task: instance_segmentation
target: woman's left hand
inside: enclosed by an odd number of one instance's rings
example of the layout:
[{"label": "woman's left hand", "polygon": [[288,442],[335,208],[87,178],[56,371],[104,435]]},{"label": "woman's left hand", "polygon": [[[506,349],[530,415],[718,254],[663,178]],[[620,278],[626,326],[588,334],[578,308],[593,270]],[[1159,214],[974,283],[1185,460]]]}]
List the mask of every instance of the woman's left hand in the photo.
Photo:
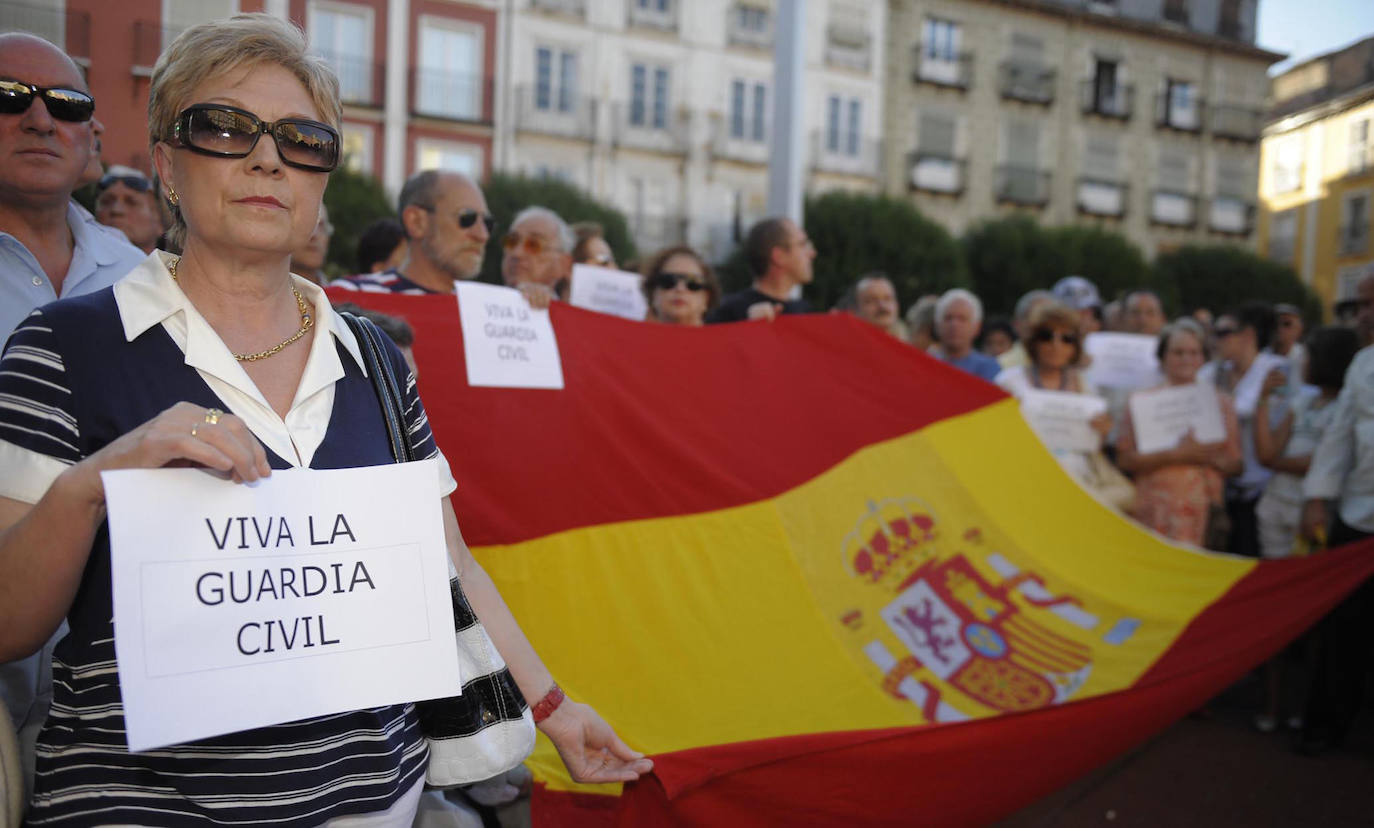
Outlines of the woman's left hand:
[{"label": "woman's left hand", "polygon": [[566,698],[552,714],[538,726],[550,738],[573,779],[582,783],[605,783],[633,781],[652,770],[653,762],[627,746],[593,708]]}]

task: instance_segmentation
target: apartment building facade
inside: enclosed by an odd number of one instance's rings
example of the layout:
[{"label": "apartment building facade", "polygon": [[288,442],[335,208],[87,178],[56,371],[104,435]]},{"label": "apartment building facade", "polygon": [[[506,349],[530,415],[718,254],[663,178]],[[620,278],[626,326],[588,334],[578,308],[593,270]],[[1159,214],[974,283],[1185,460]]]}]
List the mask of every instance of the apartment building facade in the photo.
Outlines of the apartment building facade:
[{"label": "apartment building facade", "polygon": [[1291,265],[1322,299],[1324,308],[1355,297],[1355,286],[1365,275],[1374,274],[1374,246],[1369,238],[1374,230],[1374,134],[1374,37],[1300,64],[1273,79],[1272,107],[1261,145],[1259,248],[1271,258]]},{"label": "apartment building facade", "polygon": [[393,194],[411,172],[440,165],[483,176],[491,169],[498,0],[466,2],[446,0],[89,0],[0,0],[0,30],[31,30],[64,47],[84,69],[97,103],[97,116],[105,125],[103,160],[149,170],[146,103],[152,69],[165,46],[189,26],[243,12],[266,12],[297,23],[306,33],[313,51],[328,59],[339,75],[344,106],[343,135],[347,165],[379,177]]},{"label": "apartment building facade", "polygon": [[1283,57],[1254,46],[1254,0],[892,0],[888,42],[885,148],[888,192],[907,193],[920,210],[959,234],[978,221],[1017,211],[1029,211],[1047,225],[1094,224],[1122,232],[1151,256],[1191,242],[1253,243],[1260,132],[1269,65]]},{"label": "apartment building facade", "polygon": [[[741,231],[766,212],[767,168],[772,137],[774,2],[761,0],[512,0],[504,34],[503,92],[497,127],[497,169],[563,178],[626,213],[641,252],[686,241],[716,259],[727,255]],[[876,192],[881,188],[882,68],[886,4],[880,0],[808,0],[805,21],[805,181],[810,192],[839,188]]]}]

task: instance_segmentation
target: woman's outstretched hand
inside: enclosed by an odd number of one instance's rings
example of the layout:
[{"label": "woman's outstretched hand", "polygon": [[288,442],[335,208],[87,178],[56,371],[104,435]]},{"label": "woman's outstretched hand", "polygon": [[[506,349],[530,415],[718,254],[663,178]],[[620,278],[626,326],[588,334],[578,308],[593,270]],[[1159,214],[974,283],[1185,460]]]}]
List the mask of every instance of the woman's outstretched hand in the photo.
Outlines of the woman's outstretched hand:
[{"label": "woman's outstretched hand", "polygon": [[552,714],[538,726],[551,739],[573,780],[582,783],[605,783],[633,781],[652,770],[653,762],[623,742],[593,708],[566,698]]}]

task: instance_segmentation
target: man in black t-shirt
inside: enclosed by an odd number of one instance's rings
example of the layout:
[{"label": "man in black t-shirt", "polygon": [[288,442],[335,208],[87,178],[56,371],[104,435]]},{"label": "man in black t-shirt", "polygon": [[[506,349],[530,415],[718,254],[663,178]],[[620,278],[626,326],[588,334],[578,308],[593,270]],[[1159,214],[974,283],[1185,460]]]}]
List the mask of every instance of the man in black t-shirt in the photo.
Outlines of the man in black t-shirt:
[{"label": "man in black t-shirt", "polygon": [[726,296],[719,306],[706,315],[706,323],[732,322],[750,319],[772,319],[781,314],[809,313],[812,308],[803,300],[790,298],[794,288],[812,282],[812,264],[817,252],[805,232],[790,219],[778,217],[761,220],[750,229],[744,247],[746,262],[755,278],[751,288]]}]

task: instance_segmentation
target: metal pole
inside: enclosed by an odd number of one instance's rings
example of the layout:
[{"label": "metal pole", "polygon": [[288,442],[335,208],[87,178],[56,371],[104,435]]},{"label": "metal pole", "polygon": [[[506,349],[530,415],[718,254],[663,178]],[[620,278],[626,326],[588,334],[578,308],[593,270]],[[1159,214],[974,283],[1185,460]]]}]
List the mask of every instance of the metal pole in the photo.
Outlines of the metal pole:
[{"label": "metal pole", "polygon": [[802,172],[804,145],[804,63],[806,0],[779,0],[776,13],[774,56],[774,92],[769,171],[768,213],[772,216],[786,216],[800,225],[802,221]]}]

